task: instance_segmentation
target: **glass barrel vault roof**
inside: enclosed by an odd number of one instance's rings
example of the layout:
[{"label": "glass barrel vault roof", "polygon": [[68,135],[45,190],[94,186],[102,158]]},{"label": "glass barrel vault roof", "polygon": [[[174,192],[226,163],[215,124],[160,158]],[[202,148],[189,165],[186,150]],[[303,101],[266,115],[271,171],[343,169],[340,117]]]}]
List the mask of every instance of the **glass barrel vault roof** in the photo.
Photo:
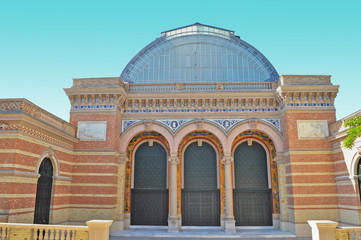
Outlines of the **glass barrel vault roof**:
[{"label": "glass barrel vault roof", "polygon": [[269,61],[255,48],[234,35],[233,31],[213,27],[197,23],[184,27],[162,32],[162,36],[149,44],[138,53],[128,64],[123,71],[120,77],[126,82],[133,83],[176,83],[181,82],[185,83],[208,82],[258,82],[277,81],[279,77],[278,73]]}]

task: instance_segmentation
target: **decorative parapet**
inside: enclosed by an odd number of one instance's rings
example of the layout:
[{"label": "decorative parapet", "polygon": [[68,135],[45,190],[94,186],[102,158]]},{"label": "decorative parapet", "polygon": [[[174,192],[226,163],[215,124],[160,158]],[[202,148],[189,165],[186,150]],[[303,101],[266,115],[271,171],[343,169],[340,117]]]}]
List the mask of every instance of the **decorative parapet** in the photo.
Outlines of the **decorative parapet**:
[{"label": "decorative parapet", "polygon": [[37,106],[31,102],[25,99],[0,99],[0,114],[5,114],[24,113],[29,115],[54,127],[67,133],[75,137],[76,133],[76,126],[73,125],[59,118],[52,114]]},{"label": "decorative parapet", "polygon": [[124,85],[123,81],[118,77],[109,77],[105,78],[77,78],[73,79],[73,86],[74,88],[89,87],[123,87]]},{"label": "decorative parapet", "polygon": [[278,84],[280,85],[332,85],[331,80],[331,75],[283,75],[279,77]]},{"label": "decorative parapet", "polygon": [[360,116],[361,114],[361,110],[358,111],[341,119],[330,125],[330,130],[331,134],[329,135],[333,135],[343,131],[347,130],[348,128],[344,126],[344,123],[348,120],[356,116]]},{"label": "decorative parapet", "polygon": [[[1,235],[0,239],[8,240],[9,239],[69,239],[71,235],[73,237],[71,239],[86,240],[91,239],[89,232],[93,230],[93,229],[87,226],[80,226],[58,225],[30,224],[8,223],[0,223],[0,229]],[[103,238],[104,240],[109,239],[109,234],[107,237]]]},{"label": "decorative parapet", "polygon": [[182,92],[205,92],[216,91],[227,92],[250,91],[270,91],[276,88],[276,82],[236,82],[222,83],[216,82],[218,83],[173,83],[151,84],[129,84],[129,90],[126,92],[133,93],[160,93],[169,92],[173,93]]},{"label": "decorative parapet", "polygon": [[326,109],[334,109],[334,100],[337,95],[339,86],[331,84],[330,76],[319,75],[285,75],[281,76],[278,82],[279,86],[276,91],[278,100],[281,106],[281,110],[285,109],[305,109],[309,110]]}]

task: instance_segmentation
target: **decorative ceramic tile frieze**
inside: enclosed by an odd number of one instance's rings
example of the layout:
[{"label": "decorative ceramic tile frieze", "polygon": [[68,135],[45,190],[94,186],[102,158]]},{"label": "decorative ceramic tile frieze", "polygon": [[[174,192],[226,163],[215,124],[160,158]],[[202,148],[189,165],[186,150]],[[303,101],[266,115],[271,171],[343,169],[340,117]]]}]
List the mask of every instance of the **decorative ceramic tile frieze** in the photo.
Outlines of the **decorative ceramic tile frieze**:
[{"label": "decorative ceramic tile frieze", "polygon": [[165,125],[172,130],[173,133],[175,133],[180,127],[189,122],[195,120],[193,119],[160,119],[158,120],[157,118],[156,122],[159,122]]},{"label": "decorative ceramic tile frieze", "polygon": [[270,123],[274,126],[281,132],[281,120],[279,119],[260,119],[262,120]]},{"label": "decorative ceramic tile frieze", "polygon": [[215,123],[222,128],[227,132],[231,129],[237,124],[241,122],[247,120],[245,119],[207,119],[205,120],[213,122]]},{"label": "decorative ceramic tile frieze", "polygon": [[115,105],[83,105],[85,106],[81,105],[76,105],[72,106],[72,109],[115,109]]},{"label": "decorative ceramic tile frieze", "polygon": [[[202,120],[212,122],[216,124],[222,128],[225,132],[229,132],[234,126],[241,122],[242,122],[246,121],[251,119],[249,119],[154,119],[152,121],[161,123],[167,127],[174,133],[182,126],[189,122]],[[137,123],[144,121],[145,120],[122,120],[122,132],[126,131],[127,129]],[[253,120],[259,120],[267,122],[271,124],[281,132],[281,120],[279,119],[252,119]]]},{"label": "decorative ceramic tile frieze", "polygon": [[123,132],[130,127],[135,124],[142,121],[143,120],[122,120],[122,132]]},{"label": "decorative ceramic tile frieze", "polygon": [[331,103],[288,103],[287,106],[292,107],[331,107],[334,105]]},{"label": "decorative ceramic tile frieze", "polygon": [[157,109],[153,110],[149,109],[137,110],[124,110],[124,113],[187,113],[206,112],[233,112],[277,112],[280,110],[277,108],[264,108],[260,109],[256,108],[258,109]]}]

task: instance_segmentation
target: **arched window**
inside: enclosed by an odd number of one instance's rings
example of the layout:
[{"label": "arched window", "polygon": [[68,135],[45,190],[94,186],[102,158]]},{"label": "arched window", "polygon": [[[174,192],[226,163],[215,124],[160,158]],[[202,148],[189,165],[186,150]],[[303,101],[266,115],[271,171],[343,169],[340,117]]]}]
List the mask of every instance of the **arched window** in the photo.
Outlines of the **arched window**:
[{"label": "arched window", "polygon": [[38,173],[40,174],[37,184],[36,200],[34,218],[34,224],[48,224],[49,222],[50,207],[52,188],[53,166],[49,158],[45,158],[40,165]]}]

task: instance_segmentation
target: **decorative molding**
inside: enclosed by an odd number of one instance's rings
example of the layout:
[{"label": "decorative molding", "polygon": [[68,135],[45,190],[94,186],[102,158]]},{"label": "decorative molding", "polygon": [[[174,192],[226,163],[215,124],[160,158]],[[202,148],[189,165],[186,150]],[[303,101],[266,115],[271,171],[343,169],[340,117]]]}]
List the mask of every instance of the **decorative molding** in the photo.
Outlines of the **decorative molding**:
[{"label": "decorative molding", "polygon": [[67,181],[72,182],[73,180],[73,178],[72,177],[58,176],[53,176],[53,178],[52,176],[53,180],[60,181]]},{"label": "decorative molding", "polygon": [[[6,114],[13,113],[30,115],[31,117],[35,119],[46,123],[53,127],[65,132],[71,136],[75,137],[76,131],[76,127],[68,122],[63,120],[56,116],[50,113],[29,101],[25,99],[2,99],[0,102],[0,114]],[[0,129],[5,129],[8,127],[1,125]]]},{"label": "decorative molding", "polygon": [[[166,126],[167,127],[174,133],[182,126],[190,122],[195,121],[199,124],[198,122],[207,121],[212,122],[221,127],[225,132],[229,132],[234,126],[241,122],[247,121],[247,119],[206,119],[202,120],[196,119],[155,119],[153,120],[146,120],[148,121],[152,121],[160,123]],[[250,121],[264,121],[271,124],[272,125],[278,130],[281,132],[281,120],[277,118],[267,119],[269,118],[263,118],[259,119],[250,119]],[[132,120],[122,120],[122,132],[126,131],[127,129],[136,124],[143,121],[143,120],[134,119]],[[197,128],[202,126],[197,126]]]},{"label": "decorative molding", "polygon": [[31,172],[20,171],[16,170],[0,170],[0,176],[12,176],[21,177],[32,178],[36,178],[36,179],[40,177],[40,174],[35,173]]},{"label": "decorative molding", "polygon": [[275,108],[242,108],[230,109],[232,108],[226,109],[176,109],[145,109],[135,110],[133,109],[129,110],[125,110],[122,112],[127,113],[195,113],[208,112],[213,113],[220,112],[218,113],[227,112],[256,112],[254,113],[263,112],[278,112],[279,108],[277,107]]}]

